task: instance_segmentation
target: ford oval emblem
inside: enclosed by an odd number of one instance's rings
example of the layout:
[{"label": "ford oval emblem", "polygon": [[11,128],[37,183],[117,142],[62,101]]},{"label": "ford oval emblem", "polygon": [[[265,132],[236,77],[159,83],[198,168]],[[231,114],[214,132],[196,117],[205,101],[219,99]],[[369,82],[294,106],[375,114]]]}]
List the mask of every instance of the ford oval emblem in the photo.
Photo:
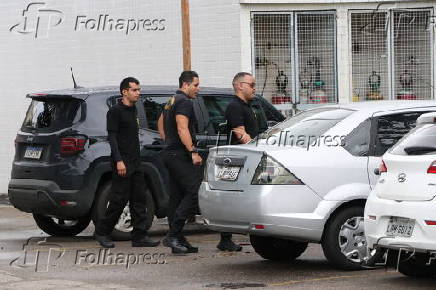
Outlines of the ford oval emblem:
[{"label": "ford oval emblem", "polygon": [[398,176],[398,182],[402,183],[406,181],[406,174],[404,173],[400,173]]},{"label": "ford oval emblem", "polygon": [[224,166],[227,166],[231,164],[232,160],[229,158],[225,158],[223,161]]}]

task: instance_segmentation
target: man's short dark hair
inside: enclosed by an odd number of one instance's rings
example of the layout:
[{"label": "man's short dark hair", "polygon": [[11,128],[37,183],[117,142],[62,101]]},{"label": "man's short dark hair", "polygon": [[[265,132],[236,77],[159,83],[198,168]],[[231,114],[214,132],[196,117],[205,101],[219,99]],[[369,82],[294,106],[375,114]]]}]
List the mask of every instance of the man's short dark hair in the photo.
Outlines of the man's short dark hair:
[{"label": "man's short dark hair", "polygon": [[198,74],[194,71],[183,71],[180,76],[179,79],[179,88],[182,88],[184,82],[190,84],[193,82],[194,78],[199,78]]},{"label": "man's short dark hair", "polygon": [[124,79],[123,79],[120,84],[120,91],[121,95],[123,90],[128,90],[130,87],[129,83],[134,83],[138,85],[140,84],[138,80],[136,78],[132,77],[128,77]]},{"label": "man's short dark hair", "polygon": [[233,79],[232,84],[233,86],[243,78],[248,75],[248,76],[252,76],[252,74],[247,72],[240,72],[236,74]]}]

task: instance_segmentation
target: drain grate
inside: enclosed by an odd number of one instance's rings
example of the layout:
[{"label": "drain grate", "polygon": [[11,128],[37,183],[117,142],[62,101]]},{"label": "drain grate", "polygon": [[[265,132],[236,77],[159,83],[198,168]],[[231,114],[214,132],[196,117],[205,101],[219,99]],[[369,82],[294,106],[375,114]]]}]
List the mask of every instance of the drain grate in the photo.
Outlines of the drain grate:
[{"label": "drain grate", "polygon": [[235,282],[232,282],[228,283],[218,283],[208,284],[204,287],[210,288],[214,288],[233,289],[251,288],[260,287],[266,287],[266,285],[261,283],[249,283],[241,282],[239,283]]}]

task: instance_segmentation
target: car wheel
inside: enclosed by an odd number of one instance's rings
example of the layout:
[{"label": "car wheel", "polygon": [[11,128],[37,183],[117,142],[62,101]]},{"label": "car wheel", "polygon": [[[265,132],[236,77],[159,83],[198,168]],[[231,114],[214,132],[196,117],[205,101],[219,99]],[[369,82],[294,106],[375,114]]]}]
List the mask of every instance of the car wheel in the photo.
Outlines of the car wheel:
[{"label": "car wheel", "polygon": [[400,259],[400,262],[398,266],[398,271],[404,275],[412,277],[421,278],[432,277],[436,275],[436,264],[426,265],[429,260],[428,256],[410,256],[410,254],[404,253]]},{"label": "car wheel", "polygon": [[300,242],[282,239],[270,237],[258,236],[254,235],[250,235],[250,241],[256,253],[260,255],[262,258],[275,261],[291,261],[297,258],[307,249],[308,243],[304,242]]},{"label": "car wheel", "polygon": [[364,207],[355,206],[353,207],[345,208],[330,219],[326,225],[322,247],[326,257],[332,265],[340,269],[347,270],[356,270],[364,268],[368,253],[366,239],[364,233]]},{"label": "car wheel", "polygon": [[[111,234],[112,238],[119,241],[127,240],[131,240],[131,232],[133,228],[131,222],[131,217],[130,212],[129,205],[128,202],[120,217]],[[93,212],[93,221],[95,225],[103,218],[109,203],[109,198],[111,187],[112,182],[110,181],[101,186],[99,190]],[[151,227],[153,220],[155,211],[155,207],[153,199],[151,193],[147,188],[146,194],[147,214],[147,218],[146,231]]]},{"label": "car wheel", "polygon": [[77,220],[67,220],[43,215],[39,214],[33,214],[33,217],[38,227],[46,233],[52,236],[74,236],[80,233],[87,228],[90,222],[90,217],[84,217]]}]

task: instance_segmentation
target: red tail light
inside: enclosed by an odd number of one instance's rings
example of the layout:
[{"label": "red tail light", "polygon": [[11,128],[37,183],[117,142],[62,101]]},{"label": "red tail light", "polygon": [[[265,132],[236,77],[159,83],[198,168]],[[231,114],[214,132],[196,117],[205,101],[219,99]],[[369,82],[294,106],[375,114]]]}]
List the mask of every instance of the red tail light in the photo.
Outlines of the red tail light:
[{"label": "red tail light", "polygon": [[74,136],[70,137],[64,137],[60,139],[60,151],[62,155],[73,155],[83,151],[86,143],[87,138],[83,136]]},{"label": "red tail light", "polygon": [[382,161],[379,167],[379,173],[387,172],[387,168],[383,160]]},{"label": "red tail light", "polygon": [[436,173],[436,161],[434,161],[427,170],[427,173]]},{"label": "red tail light", "polygon": [[425,223],[428,225],[436,225],[436,221],[430,220],[425,220]]}]

